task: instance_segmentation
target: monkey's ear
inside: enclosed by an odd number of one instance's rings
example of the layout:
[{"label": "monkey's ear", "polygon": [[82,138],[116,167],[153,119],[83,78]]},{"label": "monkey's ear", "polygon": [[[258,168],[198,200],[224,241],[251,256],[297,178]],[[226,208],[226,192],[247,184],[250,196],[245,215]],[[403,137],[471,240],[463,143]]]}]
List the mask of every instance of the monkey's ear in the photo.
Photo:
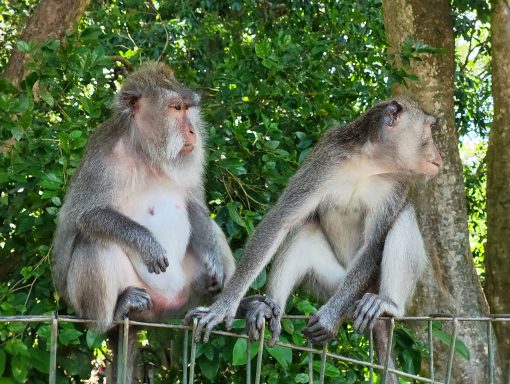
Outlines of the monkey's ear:
[{"label": "monkey's ear", "polygon": [[384,123],[388,126],[391,127],[395,126],[398,122],[400,117],[400,113],[404,110],[401,104],[394,100],[392,100],[386,107],[384,112],[383,119]]},{"label": "monkey's ear", "polygon": [[124,112],[127,112],[133,114],[137,111],[138,106],[138,102],[141,97],[141,93],[135,90],[122,90],[117,98],[118,102],[119,109]]}]

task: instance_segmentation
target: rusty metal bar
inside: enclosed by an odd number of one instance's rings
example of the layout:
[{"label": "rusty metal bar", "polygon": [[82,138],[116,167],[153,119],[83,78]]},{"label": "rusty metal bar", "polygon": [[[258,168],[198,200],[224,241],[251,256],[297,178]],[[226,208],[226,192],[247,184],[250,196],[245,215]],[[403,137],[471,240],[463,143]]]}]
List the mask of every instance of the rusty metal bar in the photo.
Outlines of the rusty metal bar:
[{"label": "rusty metal bar", "polygon": [[374,372],[373,368],[374,358],[373,339],[373,331],[371,328],[369,331],[369,360],[371,364],[369,367],[369,382],[370,384],[374,384]]},{"label": "rusty metal bar", "polygon": [[323,346],[321,357],[320,378],[319,379],[319,384],[324,384],[325,374],[326,365],[327,351],[327,344]]},{"label": "rusty metal bar", "polygon": [[393,337],[395,325],[394,319],[392,316],[389,321],[390,321],[390,331],[387,344],[386,357],[385,355],[384,369],[382,377],[382,383],[385,384],[387,383],[389,364],[391,358],[391,354],[393,341]]},{"label": "rusty metal bar", "polygon": [[57,352],[58,330],[58,322],[57,315],[58,314],[54,313],[52,321],[51,329],[50,350],[50,356],[49,379],[49,384],[55,384],[56,380],[56,364]]},{"label": "rusty metal bar", "polygon": [[[309,384],[313,384],[314,377],[313,374],[313,354],[310,350],[308,353],[308,368]],[[308,346],[311,350],[312,348],[312,343],[310,342],[309,341]]]},{"label": "rusty metal bar", "polygon": [[190,363],[189,384],[192,384],[194,380],[195,363],[196,359],[196,345],[195,338],[196,330],[198,322],[198,319],[194,318],[193,321],[192,339],[190,357]]},{"label": "rusty metal bar", "polygon": [[260,384],[261,372],[262,366],[262,362],[264,343],[265,325],[265,321],[262,326],[262,328],[260,332],[260,336],[258,352],[257,359],[256,371],[255,380],[255,384]]},{"label": "rusty metal bar", "polygon": [[449,357],[448,359],[446,375],[445,384],[449,384],[451,379],[451,373],[453,364],[453,360],[455,351],[455,346],[458,334],[458,320],[454,317],[453,322],[452,338],[449,351]]},{"label": "rusty metal bar", "polygon": [[430,377],[433,381],[435,376],[434,367],[434,362],[433,358],[434,354],[433,337],[433,325],[432,320],[428,320],[428,336],[429,356],[429,367]]}]

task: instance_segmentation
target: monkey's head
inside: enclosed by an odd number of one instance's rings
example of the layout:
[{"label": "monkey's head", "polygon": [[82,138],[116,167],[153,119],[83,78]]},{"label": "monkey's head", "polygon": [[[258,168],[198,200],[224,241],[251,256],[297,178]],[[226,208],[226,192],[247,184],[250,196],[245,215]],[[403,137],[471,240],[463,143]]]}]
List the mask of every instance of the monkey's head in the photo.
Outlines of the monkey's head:
[{"label": "monkey's head", "polygon": [[385,159],[390,159],[392,166],[396,166],[398,172],[408,173],[433,177],[438,173],[443,161],[432,136],[432,129],[437,123],[437,118],[425,112],[412,100],[400,97],[379,104],[375,107],[379,121],[379,143],[381,141]]},{"label": "monkey's head", "polygon": [[166,65],[159,63],[148,63],[127,78],[117,96],[116,111],[126,123],[132,142],[154,163],[181,162],[188,158],[198,158],[202,157],[204,135],[203,124],[200,114],[200,96],[176,80],[172,70]]}]

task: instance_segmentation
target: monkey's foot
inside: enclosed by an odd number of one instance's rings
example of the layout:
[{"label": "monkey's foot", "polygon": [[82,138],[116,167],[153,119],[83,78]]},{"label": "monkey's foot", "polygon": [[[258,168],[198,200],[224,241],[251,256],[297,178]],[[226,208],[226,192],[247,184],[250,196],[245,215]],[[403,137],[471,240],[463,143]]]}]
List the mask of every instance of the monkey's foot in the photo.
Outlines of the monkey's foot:
[{"label": "monkey's foot", "polygon": [[145,310],[151,310],[153,305],[149,293],[145,289],[136,287],[128,287],[119,295],[114,313],[114,319],[121,319],[131,311],[141,312]]},{"label": "monkey's foot", "polygon": [[306,327],[302,331],[306,338],[312,342],[312,343],[324,345],[325,344],[337,336],[339,327],[338,320],[339,317],[331,312],[327,307],[323,306],[311,317]]},{"label": "monkey's foot", "polygon": [[195,341],[200,342],[203,333],[203,341],[204,343],[208,342],[210,334],[215,326],[222,322],[225,322],[227,331],[231,329],[234,318],[235,312],[231,314],[229,312],[229,308],[236,307],[227,303],[217,301],[209,307],[198,307],[187,312],[184,321],[187,325],[193,317],[198,319],[197,327],[195,331]]},{"label": "monkey's foot", "polygon": [[246,327],[248,335],[252,341],[259,340],[261,330],[266,319],[267,319],[269,328],[272,333],[272,337],[268,343],[269,346],[274,346],[278,340],[281,333],[281,326],[280,319],[281,311],[279,305],[271,299],[273,298],[256,295],[257,296],[245,298],[244,300],[248,300],[253,299],[247,305],[245,319],[246,317]]},{"label": "monkey's foot", "polygon": [[363,297],[354,304],[353,327],[356,332],[361,333],[368,329],[372,329],[379,317],[384,313],[395,316],[401,315],[401,312],[395,303],[388,298],[372,293],[365,293]]}]

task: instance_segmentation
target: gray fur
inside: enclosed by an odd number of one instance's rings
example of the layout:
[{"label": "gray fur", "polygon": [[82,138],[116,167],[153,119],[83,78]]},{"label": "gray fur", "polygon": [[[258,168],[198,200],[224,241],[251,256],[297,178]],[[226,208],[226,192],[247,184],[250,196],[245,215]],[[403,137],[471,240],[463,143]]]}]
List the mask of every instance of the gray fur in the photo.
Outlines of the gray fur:
[{"label": "gray fur", "polygon": [[[334,128],[325,133],[310,155],[292,178],[279,200],[263,219],[248,242],[234,276],[212,306],[198,308],[187,313],[187,318],[199,317],[196,339],[200,340],[203,331],[206,342],[214,325],[224,321],[230,325],[239,302],[255,278],[276,253],[276,259],[268,281],[268,296],[265,301],[257,300],[249,304],[247,310],[247,327],[250,338],[257,338],[262,320],[267,319],[273,332],[272,345],[276,342],[279,333],[280,307],[284,308],[286,299],[296,285],[306,282],[310,289],[328,300],[310,320],[303,333],[313,342],[324,343],[336,336],[341,322],[354,313],[355,323],[360,331],[373,326],[382,311],[395,315],[402,314],[408,294],[402,295],[397,309],[391,299],[377,294],[382,265],[396,275],[394,279],[402,279],[411,291],[419,275],[399,276],[400,266],[391,263],[392,251],[405,256],[401,262],[419,270],[424,260],[423,245],[412,209],[407,201],[407,189],[418,175],[434,175],[441,163],[440,156],[430,134],[430,127],[436,119],[422,111],[413,100],[399,98],[376,105],[355,121],[347,125]],[[321,250],[304,255],[297,245],[302,236],[310,236]],[[393,238],[406,237],[412,228],[415,238],[401,244],[392,240],[393,250],[385,246],[389,232]],[[384,332],[385,327],[376,327],[375,332]],[[328,255],[328,265],[324,266],[324,256]],[[283,285],[287,291],[283,295],[279,291]],[[376,339],[383,340],[387,335],[380,334]],[[302,258],[286,262],[289,257]]]},{"label": "gray fur", "polygon": [[[206,136],[198,107],[199,97],[175,79],[170,69],[162,64],[150,63],[127,78],[116,99],[112,116],[91,135],[86,151],[68,189],[63,206],[60,211],[54,240],[53,273],[56,289],[66,302],[73,307],[78,315],[94,320],[93,327],[104,332],[113,326],[113,321],[127,315],[144,320],[161,320],[166,317],[179,315],[189,307],[210,302],[234,271],[234,261],[226,239],[220,228],[210,219],[205,199],[202,177],[204,169],[204,147]],[[136,193],[144,195],[138,188],[151,188],[160,181],[166,185],[159,188],[171,188],[184,201],[185,217],[189,220],[190,236],[181,247],[198,261],[189,261],[194,269],[187,272],[191,281],[188,297],[182,305],[177,299],[176,309],[156,308],[154,299],[146,288],[137,286],[123,287],[125,277],[121,271],[129,271],[130,276],[138,276],[131,262],[134,255],[142,261],[151,275],[163,274],[169,267],[170,256],[151,230],[123,212],[130,211],[121,204],[126,201],[136,208],[137,203],[129,200]],[[182,101],[189,123],[195,129],[196,143],[192,152],[181,156],[178,144],[173,144],[171,140],[185,140],[179,137],[180,122],[169,114],[168,95]],[[124,266],[111,265],[121,256]],[[112,250],[122,255],[112,260]],[[157,217],[164,218],[164,212]]]}]

